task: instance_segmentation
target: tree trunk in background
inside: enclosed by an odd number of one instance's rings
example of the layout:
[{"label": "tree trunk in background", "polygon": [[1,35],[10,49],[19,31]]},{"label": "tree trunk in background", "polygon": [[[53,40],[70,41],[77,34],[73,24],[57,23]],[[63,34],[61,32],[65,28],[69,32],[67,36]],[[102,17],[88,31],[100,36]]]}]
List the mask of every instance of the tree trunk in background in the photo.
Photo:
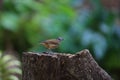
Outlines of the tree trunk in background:
[{"label": "tree trunk in background", "polygon": [[101,0],[103,5],[109,10],[118,11],[120,12],[120,0]]},{"label": "tree trunk in background", "polygon": [[2,10],[3,0],[0,0],[0,12]]},{"label": "tree trunk in background", "polygon": [[46,54],[42,53],[40,54],[38,53],[26,52],[23,54],[22,61],[23,64],[22,65],[23,73],[22,80],[112,80],[112,78],[99,66],[93,58],[90,53],[87,49],[84,50],[80,52],[75,53],[77,54],[66,54],[62,53]]},{"label": "tree trunk in background", "polygon": [[[103,8],[105,8],[105,9],[114,13],[118,15],[120,13],[120,0],[100,0],[101,3]],[[91,9],[94,9],[95,6],[91,3],[91,0],[83,0],[84,2],[83,2],[83,6],[82,7],[80,7],[80,9],[83,8],[87,7],[87,9],[91,10]],[[78,7],[79,8],[79,7]]]}]

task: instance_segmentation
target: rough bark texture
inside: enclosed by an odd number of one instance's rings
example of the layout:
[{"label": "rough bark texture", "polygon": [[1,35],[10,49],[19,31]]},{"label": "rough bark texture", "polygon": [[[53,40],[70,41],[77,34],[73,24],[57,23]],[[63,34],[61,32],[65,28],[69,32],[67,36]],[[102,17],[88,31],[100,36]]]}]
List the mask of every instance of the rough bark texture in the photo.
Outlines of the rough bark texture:
[{"label": "rough bark texture", "polygon": [[23,72],[22,80],[112,80],[112,78],[99,66],[93,58],[90,53],[86,48],[85,50],[78,52],[75,54],[66,54],[62,53],[46,54],[43,53],[39,54],[40,53],[25,52],[23,55],[22,61],[23,65],[22,64]]}]

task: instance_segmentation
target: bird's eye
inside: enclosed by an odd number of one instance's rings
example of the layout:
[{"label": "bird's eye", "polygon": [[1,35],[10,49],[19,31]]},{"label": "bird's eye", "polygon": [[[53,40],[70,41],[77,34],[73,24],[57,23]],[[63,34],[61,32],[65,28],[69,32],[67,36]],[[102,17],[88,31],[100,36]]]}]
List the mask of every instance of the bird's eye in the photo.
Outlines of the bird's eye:
[{"label": "bird's eye", "polygon": [[58,37],[58,40],[63,41],[61,40],[65,40],[61,37]]}]

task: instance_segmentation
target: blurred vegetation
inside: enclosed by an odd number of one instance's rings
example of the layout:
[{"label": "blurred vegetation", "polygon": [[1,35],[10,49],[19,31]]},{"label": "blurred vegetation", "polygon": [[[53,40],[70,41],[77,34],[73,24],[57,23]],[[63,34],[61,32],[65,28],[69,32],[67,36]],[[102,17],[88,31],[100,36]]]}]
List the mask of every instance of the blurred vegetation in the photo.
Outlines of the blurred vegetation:
[{"label": "blurred vegetation", "polygon": [[120,63],[117,61],[120,61],[120,25],[117,25],[115,21],[118,19],[120,15],[114,13],[105,9],[103,5],[102,6],[99,0],[90,0],[93,9],[91,9],[87,7],[83,7],[84,5],[84,1],[82,0],[66,0],[64,1],[58,0],[9,0],[3,0],[0,12],[0,50],[1,50],[7,53],[10,51],[19,53],[20,55],[25,51],[32,51],[39,52],[47,50],[42,46],[39,45],[39,42],[50,38],[56,38],[60,36],[64,38],[65,39],[61,44],[59,48],[53,51],[74,53],[76,52],[86,48],[89,49],[95,58],[103,68],[107,70],[107,72],[111,74],[114,79],[119,80],[120,78],[118,75],[120,74]]},{"label": "blurred vegetation", "polygon": [[[21,65],[20,61],[15,58],[14,56],[10,55],[3,55],[1,51],[0,54],[0,80],[21,80],[19,79],[20,77],[20,76],[22,73],[21,69],[19,68]],[[16,76],[19,75],[18,77]]]}]

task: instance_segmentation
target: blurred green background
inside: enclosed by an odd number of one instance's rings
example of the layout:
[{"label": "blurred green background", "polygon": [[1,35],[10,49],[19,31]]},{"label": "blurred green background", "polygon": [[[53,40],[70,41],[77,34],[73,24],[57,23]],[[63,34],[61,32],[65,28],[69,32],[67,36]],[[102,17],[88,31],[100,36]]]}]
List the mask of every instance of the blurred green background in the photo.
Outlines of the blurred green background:
[{"label": "blurred green background", "polygon": [[[107,71],[115,80],[120,80],[120,26],[120,1],[118,0],[112,1],[114,0],[63,0],[65,1],[59,0],[0,0],[0,80],[20,80],[21,70],[21,66],[20,68],[21,63],[20,59],[23,52],[31,51],[36,52],[42,52],[47,50],[44,47],[39,45],[40,42],[47,39],[55,38],[59,37],[59,36],[64,38],[64,41],[60,44],[59,48],[54,50],[55,52],[59,52],[68,53],[74,54],[74,53],[84,49],[89,49],[93,56],[101,67]],[[6,65],[10,63],[11,62],[13,67],[14,67],[18,70],[11,72],[13,73],[7,71],[11,68],[11,65]],[[5,59],[7,59],[8,60],[4,60],[4,59],[6,55],[11,55]],[[14,65],[14,61],[17,60],[18,62],[17,61]],[[14,59],[10,56],[14,56]]]}]

